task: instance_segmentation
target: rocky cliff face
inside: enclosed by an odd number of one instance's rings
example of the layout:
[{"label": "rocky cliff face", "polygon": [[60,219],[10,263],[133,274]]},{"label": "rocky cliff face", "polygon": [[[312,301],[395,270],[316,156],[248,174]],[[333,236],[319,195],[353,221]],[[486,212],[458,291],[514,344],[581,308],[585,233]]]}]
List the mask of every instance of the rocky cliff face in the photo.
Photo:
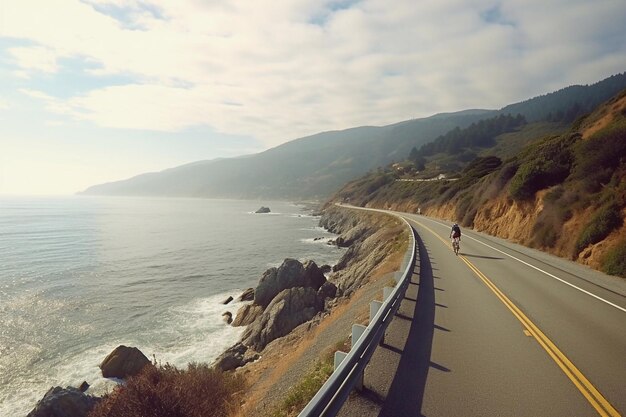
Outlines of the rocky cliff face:
[{"label": "rocky cliff face", "polygon": [[334,268],[328,281],[314,262],[308,261],[303,264],[293,259],[286,259],[280,267],[268,269],[261,278],[254,292],[254,302],[241,307],[234,320],[233,326],[247,325],[239,343],[228,350],[215,361],[214,366],[223,370],[235,369],[259,357],[257,353],[262,351],[271,342],[288,334],[294,329],[317,317],[325,310],[331,309],[337,302],[337,297],[350,297],[356,290],[367,282],[367,278],[380,265],[400,250],[405,250],[408,237],[403,223],[393,217],[331,206],[326,209],[319,224],[339,235],[336,240],[337,245],[349,248]]},{"label": "rocky cliff face", "polygon": [[[239,310],[233,322],[233,326],[248,326],[241,337],[239,343],[229,349],[216,360],[214,366],[225,371],[234,369],[258,358],[257,352],[261,352],[268,343],[287,334],[299,325],[308,321],[324,310],[326,299],[333,296],[328,289],[327,280],[319,267],[312,261],[306,261],[302,263],[297,260],[288,258],[277,268],[271,268],[265,271],[253,293],[253,303],[242,306]],[[251,292],[247,290],[242,296]]]},{"label": "rocky cliff face", "polygon": [[358,288],[365,283],[368,275],[400,246],[408,243],[408,237],[403,223],[397,219],[368,212],[328,206],[324,212],[319,224],[332,232],[338,234],[337,243],[349,248],[334,268],[332,282],[336,284],[339,296],[349,296]]}]

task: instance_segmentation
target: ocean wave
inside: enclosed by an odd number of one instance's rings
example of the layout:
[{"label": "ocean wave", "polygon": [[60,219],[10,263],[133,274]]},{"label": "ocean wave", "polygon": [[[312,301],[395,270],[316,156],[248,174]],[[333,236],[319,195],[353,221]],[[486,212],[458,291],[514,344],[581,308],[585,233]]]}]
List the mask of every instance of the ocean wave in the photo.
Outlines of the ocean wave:
[{"label": "ocean wave", "polygon": [[[235,314],[243,303],[234,301],[226,305],[221,304],[229,295],[236,299],[243,290],[236,290],[201,299],[197,299],[185,305],[170,308],[158,330],[150,329],[131,338],[119,337],[101,345],[76,352],[69,356],[45,361],[41,361],[41,348],[36,346],[21,346],[19,351],[7,352],[6,343],[0,342],[0,375],[12,375],[11,381],[0,380],[4,388],[0,398],[0,416],[26,415],[51,386],[78,386],[83,380],[91,384],[88,393],[95,395],[101,395],[111,390],[119,381],[102,377],[99,366],[102,360],[116,347],[121,344],[138,347],[151,361],[154,357],[162,364],[168,363],[184,369],[190,362],[212,362],[215,358],[239,339],[243,329],[230,326],[223,321],[222,314],[228,310]],[[18,368],[30,371],[20,374],[4,372],[6,367],[14,367],[16,363],[20,364]]]}]

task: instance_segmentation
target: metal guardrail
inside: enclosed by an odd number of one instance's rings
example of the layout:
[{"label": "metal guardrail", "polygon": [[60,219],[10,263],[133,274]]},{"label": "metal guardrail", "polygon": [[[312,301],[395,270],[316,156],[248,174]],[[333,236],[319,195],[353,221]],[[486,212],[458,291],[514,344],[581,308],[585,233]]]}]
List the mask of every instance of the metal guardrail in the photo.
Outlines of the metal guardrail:
[{"label": "metal guardrail", "polygon": [[388,298],[384,302],[357,342],[353,341],[352,349],[325,383],[297,417],[333,417],[337,415],[375,351],[382,340],[387,327],[393,318],[399,307],[409,283],[416,261],[416,233],[412,226],[403,218],[411,232],[411,256],[402,278]]}]

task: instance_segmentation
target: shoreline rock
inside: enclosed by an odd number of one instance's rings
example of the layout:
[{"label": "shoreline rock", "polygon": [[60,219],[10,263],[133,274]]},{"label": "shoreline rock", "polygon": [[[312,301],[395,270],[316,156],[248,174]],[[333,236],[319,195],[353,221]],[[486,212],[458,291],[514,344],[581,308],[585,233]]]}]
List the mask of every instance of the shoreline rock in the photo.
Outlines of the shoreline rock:
[{"label": "shoreline rock", "polygon": [[254,297],[254,303],[263,307],[267,307],[274,298],[282,291],[289,288],[300,287],[311,287],[317,290],[327,280],[314,261],[307,261],[303,264],[294,259],[288,258],[283,261],[280,267],[266,270],[259,282],[255,290]]},{"label": "shoreline rock", "polygon": [[243,302],[244,301],[253,301],[254,299],[254,290],[253,288],[249,288],[242,292],[242,293],[237,299],[237,301]]},{"label": "shoreline rock", "polygon": [[246,329],[241,338],[243,344],[253,348],[258,352],[262,351],[265,346],[272,341],[287,334],[299,325],[311,319],[324,308],[324,300],[318,296],[317,291],[311,287],[296,287],[284,290],[274,298],[264,311],[262,315],[250,325]]},{"label": "shoreline rock", "polygon": [[246,326],[252,324],[263,312],[263,307],[255,304],[248,304],[241,307],[238,311],[231,326],[235,327]]},{"label": "shoreline rock", "polygon": [[256,352],[260,352],[271,342],[290,333],[293,329],[312,319],[324,310],[327,300],[332,299],[338,292],[335,284],[328,282],[323,272],[314,261],[308,260],[303,263],[287,257],[278,268],[270,268],[264,272],[256,288],[246,290],[240,298],[252,295],[253,303],[242,306],[238,311],[232,323],[234,327],[247,326],[240,338],[239,342],[227,350],[212,365],[219,369],[235,369],[245,364],[244,354],[252,355]]},{"label": "shoreline rock", "polygon": [[135,375],[141,371],[146,366],[152,365],[149,359],[137,348],[120,345],[111,352],[102,362],[99,366],[102,372],[103,377],[108,378],[112,377],[124,379],[129,376]]},{"label": "shoreline rock", "polygon": [[27,417],[86,417],[101,398],[88,395],[76,388],[70,387],[63,388],[58,386],[49,389],[44,396],[36,405],[32,411],[28,413]]},{"label": "shoreline rock", "polygon": [[226,311],[226,312],[222,314],[223,319],[226,324],[231,324],[233,321],[233,316],[231,312],[230,311]]}]

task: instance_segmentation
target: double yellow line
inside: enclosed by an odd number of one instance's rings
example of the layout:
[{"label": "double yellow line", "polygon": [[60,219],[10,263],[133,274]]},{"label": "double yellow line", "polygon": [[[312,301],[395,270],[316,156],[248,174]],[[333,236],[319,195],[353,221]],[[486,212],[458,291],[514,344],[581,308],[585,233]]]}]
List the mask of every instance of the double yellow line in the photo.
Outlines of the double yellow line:
[{"label": "double yellow line", "polygon": [[[536,325],[501,291],[474,265],[464,256],[459,257],[486,285],[504,304],[522,324],[525,329],[537,340],[540,345],[556,363],[594,408],[600,416],[607,417],[620,417],[619,413],[577,368]],[[421,223],[415,222],[425,228],[447,245],[450,243],[443,239],[431,229]]]}]

